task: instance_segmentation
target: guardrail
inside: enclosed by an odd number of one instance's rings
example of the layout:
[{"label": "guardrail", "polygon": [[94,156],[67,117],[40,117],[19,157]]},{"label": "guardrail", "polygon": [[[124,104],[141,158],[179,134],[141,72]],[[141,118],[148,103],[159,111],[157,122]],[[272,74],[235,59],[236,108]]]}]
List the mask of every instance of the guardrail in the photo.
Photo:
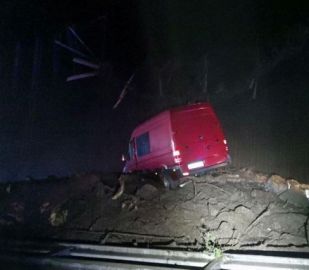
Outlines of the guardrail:
[{"label": "guardrail", "polygon": [[158,270],[163,269],[202,269],[211,270],[224,269],[229,270],[274,269],[297,269],[302,270],[309,269],[309,254],[289,253],[273,253],[247,254],[225,253],[220,258],[216,258],[212,255],[203,252],[181,251],[145,248],[125,247],[76,243],[48,243],[7,241],[1,243],[0,252],[0,263],[2,269],[29,269],[30,266],[36,269],[85,269],[89,270],[108,269],[154,269]]}]

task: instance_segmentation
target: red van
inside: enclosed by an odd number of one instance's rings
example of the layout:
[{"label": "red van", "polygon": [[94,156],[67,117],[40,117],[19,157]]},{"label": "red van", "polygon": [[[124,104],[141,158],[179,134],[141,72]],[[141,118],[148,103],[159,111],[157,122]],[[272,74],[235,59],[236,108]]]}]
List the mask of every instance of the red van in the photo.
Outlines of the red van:
[{"label": "red van", "polygon": [[184,176],[200,174],[208,170],[226,165],[230,162],[230,158],[226,138],[225,138],[219,121],[213,109],[209,103],[200,103],[171,109],[163,112],[143,123],[134,129],[130,139],[128,156],[123,171],[124,173],[139,172],[153,172],[162,174],[165,185],[172,187],[177,182],[172,180]]}]

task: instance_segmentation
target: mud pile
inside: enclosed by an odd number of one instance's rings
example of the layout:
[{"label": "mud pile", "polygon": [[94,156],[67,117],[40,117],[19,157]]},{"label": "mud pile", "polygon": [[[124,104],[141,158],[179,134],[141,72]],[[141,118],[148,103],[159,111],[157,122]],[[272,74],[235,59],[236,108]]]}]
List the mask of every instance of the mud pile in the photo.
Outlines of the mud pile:
[{"label": "mud pile", "polygon": [[93,242],[105,244],[122,244],[138,246],[155,246],[213,250],[244,249],[294,250],[309,252],[308,238],[309,228],[309,203],[306,193],[307,186],[293,180],[287,181],[279,176],[269,176],[246,169],[241,170],[232,169],[197,177],[188,177],[182,187],[175,190],[166,191],[158,185],[153,185],[153,180],[143,179],[134,176],[127,178],[125,192],[116,200],[111,200],[117,185],[117,175],[87,174],[64,179],[54,179],[2,185],[0,189],[1,194],[0,211],[0,230],[2,235],[22,238],[29,237]]}]

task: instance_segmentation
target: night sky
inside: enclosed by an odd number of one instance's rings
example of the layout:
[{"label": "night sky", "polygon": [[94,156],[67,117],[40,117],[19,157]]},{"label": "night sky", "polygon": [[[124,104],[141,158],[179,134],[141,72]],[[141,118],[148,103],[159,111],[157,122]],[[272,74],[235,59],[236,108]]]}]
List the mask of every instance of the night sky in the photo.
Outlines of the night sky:
[{"label": "night sky", "polygon": [[[49,175],[61,176],[86,171],[120,171],[122,165],[120,159],[121,154],[126,151],[130,133],[137,124],[166,108],[206,100],[213,104],[221,120],[230,145],[232,158],[235,166],[247,166],[270,173],[276,172],[285,176],[299,178],[308,181],[309,122],[308,65],[309,6],[306,1],[174,1],[28,1],[2,1],[0,12],[0,89],[1,93],[0,112],[0,180],[20,180],[26,177],[43,178]],[[99,76],[66,83],[67,76],[92,71],[71,61],[76,55],[55,44],[54,39],[89,55],[88,60],[100,64]],[[125,97],[116,109],[112,108],[132,73],[134,78]],[[90,55],[67,28],[72,27],[92,51],[94,55]],[[252,81],[257,82],[256,95],[253,91]],[[205,76],[207,72],[207,86],[205,89]]]}]

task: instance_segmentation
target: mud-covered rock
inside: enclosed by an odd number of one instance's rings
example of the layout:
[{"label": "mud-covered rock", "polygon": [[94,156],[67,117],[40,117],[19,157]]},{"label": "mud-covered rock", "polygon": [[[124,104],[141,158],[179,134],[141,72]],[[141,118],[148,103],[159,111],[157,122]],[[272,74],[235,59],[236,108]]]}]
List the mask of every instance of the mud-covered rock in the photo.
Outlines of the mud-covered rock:
[{"label": "mud-covered rock", "polygon": [[49,219],[50,224],[53,226],[57,227],[62,225],[66,223],[68,215],[68,211],[67,209],[55,208],[51,213]]},{"label": "mud-covered rock", "polygon": [[286,202],[294,205],[300,207],[308,208],[309,206],[309,201],[308,199],[303,192],[299,191],[296,191],[292,189],[289,189],[279,195],[279,198],[284,201]]},{"label": "mud-covered rock", "polygon": [[267,182],[265,185],[265,189],[268,191],[274,192],[278,194],[279,193],[281,193],[287,190],[288,189],[288,185],[285,179],[282,177],[278,175],[272,175],[267,181]]},{"label": "mud-covered rock", "polygon": [[147,200],[151,200],[157,196],[159,192],[157,188],[150,184],[146,184],[141,187],[141,188],[137,190],[136,195],[142,199]]}]

